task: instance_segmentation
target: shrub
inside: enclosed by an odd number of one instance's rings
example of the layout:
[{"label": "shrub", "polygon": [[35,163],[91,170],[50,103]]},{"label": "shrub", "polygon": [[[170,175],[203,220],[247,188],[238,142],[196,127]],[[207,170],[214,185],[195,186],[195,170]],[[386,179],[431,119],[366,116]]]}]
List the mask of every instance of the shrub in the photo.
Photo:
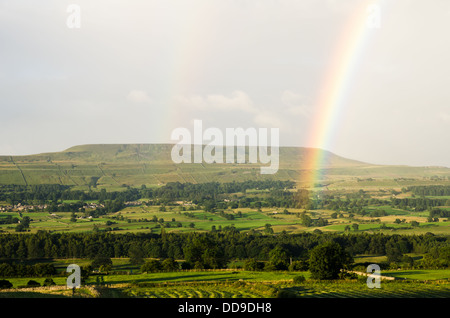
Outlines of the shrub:
[{"label": "shrub", "polygon": [[42,285],[38,282],[33,280],[30,280],[28,281],[26,286],[29,287],[38,287]]},{"label": "shrub", "polygon": [[295,293],[295,292],[285,289],[281,289],[283,290],[279,290],[276,295],[276,298],[295,298],[297,297]]},{"label": "shrub", "polygon": [[12,283],[7,280],[0,280],[0,289],[8,289],[13,287]]},{"label": "shrub", "polygon": [[264,264],[253,259],[248,259],[244,264],[244,270],[249,271],[258,271],[263,269],[264,268]]},{"label": "shrub", "polygon": [[308,263],[307,261],[299,260],[297,261],[293,261],[289,266],[289,271],[307,271],[308,269]]},{"label": "shrub", "polygon": [[52,281],[54,280],[50,278],[46,278],[43,283],[43,286],[49,286],[56,285],[54,281]]},{"label": "shrub", "polygon": [[296,275],[293,279],[293,281],[296,285],[297,284],[303,283],[306,279],[303,275],[299,275],[297,277]]}]

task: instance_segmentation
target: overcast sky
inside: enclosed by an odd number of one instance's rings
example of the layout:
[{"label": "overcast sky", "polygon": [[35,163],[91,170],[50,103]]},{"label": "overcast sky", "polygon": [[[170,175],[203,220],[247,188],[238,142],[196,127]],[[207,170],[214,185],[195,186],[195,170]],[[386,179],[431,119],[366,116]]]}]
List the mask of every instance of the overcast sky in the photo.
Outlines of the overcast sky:
[{"label": "overcast sky", "polygon": [[[0,155],[10,155],[60,151],[75,145],[102,143],[155,143],[170,142],[171,131],[178,127],[192,128],[193,119],[202,119],[204,127],[279,128],[281,146],[309,146],[313,120],[318,113],[318,96],[324,93],[324,84],[345,26],[362,0],[123,0],[10,0],[0,0],[0,94],[1,122]],[[333,140],[326,149],[344,157],[379,164],[434,165],[450,166],[450,36],[450,0],[396,0],[392,1],[366,1],[377,5],[380,10],[379,28],[374,29],[354,58],[357,66],[348,80],[339,119],[332,130]],[[80,7],[80,27],[76,29],[75,11],[67,10],[71,3]]]}]

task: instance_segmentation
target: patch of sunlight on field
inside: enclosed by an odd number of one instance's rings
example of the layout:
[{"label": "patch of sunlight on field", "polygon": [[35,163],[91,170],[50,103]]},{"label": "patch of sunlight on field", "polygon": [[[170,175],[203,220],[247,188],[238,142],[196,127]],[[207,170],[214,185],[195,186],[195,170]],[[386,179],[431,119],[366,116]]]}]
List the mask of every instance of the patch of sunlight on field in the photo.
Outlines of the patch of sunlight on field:
[{"label": "patch of sunlight on field", "polygon": [[401,270],[397,271],[383,271],[383,275],[388,276],[399,278],[411,279],[416,280],[446,280],[450,279],[450,270]]}]

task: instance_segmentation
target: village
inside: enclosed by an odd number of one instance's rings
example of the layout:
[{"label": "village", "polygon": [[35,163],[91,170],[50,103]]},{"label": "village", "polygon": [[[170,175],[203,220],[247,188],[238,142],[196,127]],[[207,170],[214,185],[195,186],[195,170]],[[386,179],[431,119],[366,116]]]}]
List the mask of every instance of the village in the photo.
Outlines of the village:
[{"label": "village", "polygon": [[[49,208],[49,204],[38,204],[34,205],[18,203],[13,205],[0,205],[0,212],[32,212],[45,211]],[[94,210],[99,208],[103,208],[106,206],[102,203],[90,202],[85,202],[78,210]],[[130,201],[128,202],[124,202],[124,206],[137,206],[143,203],[139,201]],[[63,207],[65,203],[61,203],[56,205],[58,207]]]}]

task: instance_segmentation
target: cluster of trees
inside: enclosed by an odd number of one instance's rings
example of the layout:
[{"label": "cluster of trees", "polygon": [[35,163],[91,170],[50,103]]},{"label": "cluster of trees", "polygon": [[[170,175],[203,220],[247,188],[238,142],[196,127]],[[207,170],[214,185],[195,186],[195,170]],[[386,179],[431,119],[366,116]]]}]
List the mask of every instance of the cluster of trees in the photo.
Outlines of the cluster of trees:
[{"label": "cluster of trees", "polygon": [[374,198],[366,198],[366,195],[359,192],[357,192],[353,195],[347,195],[345,199],[341,199],[340,197],[334,197],[333,195],[329,195],[325,193],[321,193],[319,198],[314,199],[314,204],[315,208],[324,208],[338,212],[341,211],[357,214],[364,215],[370,213],[366,211],[368,206],[375,206],[390,205],[390,201],[386,200],[382,200]]},{"label": "cluster of trees", "polygon": [[172,258],[168,258],[161,261],[156,259],[147,261],[141,266],[140,270],[144,273],[148,273],[164,271],[169,271],[167,272],[179,270],[180,268],[187,269],[186,263],[182,263],[182,265],[181,265]]},{"label": "cluster of trees", "polygon": [[30,186],[20,185],[9,184],[5,185],[0,185],[0,201],[4,201],[13,204],[31,201],[43,203],[47,201],[60,199],[61,193],[70,189],[70,186],[56,185],[28,185]]},{"label": "cluster of trees", "polygon": [[405,190],[407,191],[411,191],[413,194],[423,196],[450,196],[450,186],[446,185],[431,185],[429,186],[415,186],[409,187]]},{"label": "cluster of trees", "polygon": [[52,264],[44,263],[40,263],[33,265],[22,264],[8,263],[0,263],[0,277],[40,277],[51,276],[56,274],[56,268]]},{"label": "cluster of trees", "polygon": [[391,198],[391,206],[402,209],[406,210],[423,211],[430,210],[435,207],[442,206],[446,205],[447,201],[446,199],[442,199],[430,198],[420,197],[422,198],[405,198],[401,199],[397,198]]},{"label": "cluster of trees", "polygon": [[335,279],[339,277],[341,273],[341,269],[350,269],[350,267],[353,262],[353,257],[337,243],[332,241],[330,242],[326,242],[316,246],[309,253],[308,258],[292,261],[288,254],[282,247],[278,246],[271,251],[267,262],[263,262],[252,259],[248,259],[244,264],[244,270],[255,271],[265,270],[269,271],[278,270],[301,271],[305,271],[310,270],[312,279]]},{"label": "cluster of trees", "polygon": [[[287,270],[294,271],[298,270],[303,271],[310,270],[314,279],[336,279],[340,275],[341,269],[349,269],[354,260],[348,252],[347,252],[338,244],[334,242],[327,242],[319,245],[312,249],[307,259],[293,261],[286,249],[279,245],[275,246],[269,253],[269,257],[267,261],[259,261],[253,258],[245,260],[244,267],[245,270],[254,271],[264,271]],[[207,238],[203,237],[193,246],[189,247],[185,261],[181,262],[177,262],[174,258],[170,257],[163,259],[152,259],[144,261],[142,254],[137,250],[132,251],[132,255],[131,262],[137,264],[142,264],[140,268],[141,272],[148,273],[166,271],[170,272],[182,269],[190,269],[221,268],[226,266],[226,261],[223,253],[208,242]],[[97,256],[89,267],[92,269],[98,269],[102,272],[107,272],[110,270],[112,263],[110,258],[103,256]],[[201,252],[200,248],[207,248],[206,252]]]},{"label": "cluster of trees", "polygon": [[113,191],[109,192],[104,189],[97,191],[91,191],[73,190],[71,186],[55,184],[44,184],[42,185],[30,185],[26,186],[22,185],[0,185],[0,201],[4,201],[12,204],[23,203],[21,204],[32,203],[43,204],[61,201],[65,201],[69,200],[74,201],[78,201],[97,200],[101,202],[109,200],[110,201],[118,200],[123,202],[128,201],[134,201],[139,199],[142,195],[138,189],[133,188],[129,188],[123,191]]},{"label": "cluster of trees", "polygon": [[230,259],[253,259],[261,261],[270,261],[272,251],[277,247],[281,248],[292,261],[303,260],[309,257],[309,252],[318,245],[329,242],[334,242],[340,245],[349,255],[362,254],[374,254],[379,255],[417,253],[427,253],[431,250],[443,248],[450,246],[450,237],[436,236],[431,234],[421,235],[400,235],[370,234],[363,233],[342,235],[334,233],[310,233],[270,235],[264,235],[257,233],[240,233],[236,231],[220,231],[205,233],[164,233],[160,234],[137,234],[125,233],[121,235],[116,235],[109,233],[57,233],[39,232],[35,234],[14,234],[0,235],[0,258],[14,259],[47,258],[83,258],[94,259],[98,254],[110,257],[155,258],[162,259],[168,258],[183,259],[193,267],[214,268],[223,268]]},{"label": "cluster of trees", "polygon": [[450,211],[441,209],[439,208],[433,208],[430,212],[429,217],[432,218],[449,218],[450,216]]},{"label": "cluster of trees", "polygon": [[0,224],[15,224],[19,222],[19,218],[18,217],[14,217],[10,215],[6,215],[8,216],[2,217],[0,219]]},{"label": "cluster of trees", "polygon": [[[190,201],[194,204],[202,206],[206,211],[214,211],[218,209],[245,207],[259,208],[264,207],[297,207],[306,206],[309,202],[309,192],[305,190],[299,190],[295,192],[287,191],[294,188],[295,183],[291,181],[276,181],[267,180],[263,181],[250,181],[223,183],[213,182],[197,184],[173,182],[158,188],[147,188],[143,185],[139,189],[129,187],[125,190],[108,192],[104,189],[97,191],[90,191],[72,190],[69,186],[55,185],[23,186],[0,186],[0,201],[6,201],[12,204],[48,204],[46,211],[51,212],[61,211],[72,212],[83,211],[84,201],[95,200],[106,206],[103,208],[97,208],[90,213],[101,215],[111,212],[115,212],[123,208],[124,202],[142,199],[149,199],[148,204],[153,205],[170,205],[179,200]],[[237,197],[234,193],[244,193],[250,189],[267,190],[262,197],[254,196]],[[60,203],[67,200],[78,201],[74,203]],[[233,197],[234,198],[226,201],[224,199]]]},{"label": "cluster of trees", "polygon": [[26,231],[29,227],[31,220],[29,216],[24,216],[19,224],[15,227],[15,231],[18,232],[22,232]]},{"label": "cluster of trees", "polygon": [[[222,183],[214,182],[198,184],[184,183],[177,182],[169,183],[161,188],[144,191],[144,198],[154,198],[153,204],[169,204],[176,200],[180,200],[191,201],[193,204],[202,206],[205,211],[213,212],[222,209],[232,208],[231,209],[250,207],[257,209],[263,207],[297,207],[305,205],[309,202],[309,192],[305,190],[298,190],[296,193],[288,190],[293,189],[295,184],[291,181],[267,181],[251,181]],[[265,194],[239,197],[234,194],[239,193],[245,193],[250,189],[266,190]],[[306,192],[306,198],[300,194]]]},{"label": "cluster of trees", "polygon": [[162,187],[154,189],[143,189],[144,197],[151,198],[156,197],[164,201],[181,200],[186,200],[196,202],[202,202],[209,199],[217,199],[220,194],[243,193],[250,189],[270,190],[275,189],[291,189],[295,186],[295,182],[291,181],[276,181],[272,180],[254,181],[249,180],[250,181],[222,183],[213,182],[197,184],[174,182],[169,183]]},{"label": "cluster of trees", "polygon": [[172,182],[157,188],[148,188],[144,185],[139,188],[128,187],[122,191],[113,191],[109,192],[104,189],[97,191],[88,190],[90,191],[74,190],[69,186],[55,184],[45,185],[32,185],[28,186],[20,185],[0,185],[0,201],[5,201],[12,204],[29,202],[46,203],[69,200],[84,201],[88,200],[109,201],[117,200],[122,202],[138,200],[142,198],[154,199],[158,198],[162,202],[170,202],[176,200],[187,200],[197,202],[203,202],[210,199],[217,199],[220,194],[228,194],[241,192],[245,193],[249,189],[259,189],[263,190],[280,189],[292,189],[296,184],[292,181],[275,181],[267,180],[265,181],[250,181],[225,183],[213,182],[197,184],[188,183]]},{"label": "cluster of trees", "polygon": [[301,213],[300,216],[301,221],[304,226],[309,227],[320,227],[328,225],[328,220],[324,218],[320,217],[316,219],[313,219],[305,213]]},{"label": "cluster of trees", "polygon": [[[0,289],[8,289],[13,287],[13,285],[10,281],[1,279],[3,280],[0,280]],[[41,286],[41,284],[38,282],[34,280],[29,280],[25,286],[18,286],[21,287],[37,287]],[[56,285],[52,278],[46,278],[42,284],[44,286],[49,286]]]}]

